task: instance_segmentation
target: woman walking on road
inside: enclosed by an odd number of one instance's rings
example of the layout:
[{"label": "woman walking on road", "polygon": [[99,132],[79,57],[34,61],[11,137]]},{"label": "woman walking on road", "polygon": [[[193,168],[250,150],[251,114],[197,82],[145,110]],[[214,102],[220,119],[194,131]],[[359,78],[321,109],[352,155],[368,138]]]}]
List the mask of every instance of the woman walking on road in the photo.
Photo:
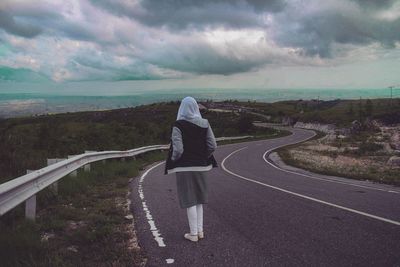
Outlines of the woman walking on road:
[{"label": "woman walking on road", "polygon": [[190,233],[186,233],[183,237],[191,241],[196,242],[200,239],[204,238],[203,221],[203,204],[206,204],[208,200],[206,172],[217,166],[215,159],[212,154],[216,148],[216,141],[212,130],[207,120],[202,118],[196,100],[191,97],[186,97],[182,101],[178,111],[177,118],[172,128],[171,145],[165,168],[165,174],[176,173],[177,192],[181,208],[186,208],[189,223]]}]

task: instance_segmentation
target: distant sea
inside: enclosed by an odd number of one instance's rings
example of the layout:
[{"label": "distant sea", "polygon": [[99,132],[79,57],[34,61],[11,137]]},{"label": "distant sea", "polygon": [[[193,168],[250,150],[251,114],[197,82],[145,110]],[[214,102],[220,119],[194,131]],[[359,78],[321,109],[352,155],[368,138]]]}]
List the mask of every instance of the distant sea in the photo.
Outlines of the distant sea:
[{"label": "distant sea", "polygon": [[234,99],[248,101],[269,102],[273,102],[285,100],[297,100],[301,99],[306,100],[314,99],[329,100],[335,99],[382,98],[386,98],[390,97],[390,93],[389,89],[178,89],[168,90],[140,90],[134,91],[120,95],[98,95],[94,94],[90,95],[81,95],[75,92],[73,95],[69,94],[35,93],[0,93],[0,117],[6,118],[42,114],[47,114],[82,111],[104,110],[131,107],[158,102],[179,100],[186,96],[194,96],[198,101],[210,99],[216,101]]}]

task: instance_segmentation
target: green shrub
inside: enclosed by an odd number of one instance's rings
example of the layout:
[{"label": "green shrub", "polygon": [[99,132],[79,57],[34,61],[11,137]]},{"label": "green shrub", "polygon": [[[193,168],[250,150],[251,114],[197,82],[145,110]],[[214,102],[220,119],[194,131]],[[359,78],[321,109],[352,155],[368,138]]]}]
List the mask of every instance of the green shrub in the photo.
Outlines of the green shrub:
[{"label": "green shrub", "polygon": [[252,117],[247,115],[242,115],[238,121],[238,128],[240,133],[249,133],[253,128],[253,121]]},{"label": "green shrub", "polygon": [[373,142],[362,142],[359,147],[358,150],[358,154],[362,155],[365,154],[372,153],[377,151],[383,149],[383,145],[381,144],[377,144]]}]

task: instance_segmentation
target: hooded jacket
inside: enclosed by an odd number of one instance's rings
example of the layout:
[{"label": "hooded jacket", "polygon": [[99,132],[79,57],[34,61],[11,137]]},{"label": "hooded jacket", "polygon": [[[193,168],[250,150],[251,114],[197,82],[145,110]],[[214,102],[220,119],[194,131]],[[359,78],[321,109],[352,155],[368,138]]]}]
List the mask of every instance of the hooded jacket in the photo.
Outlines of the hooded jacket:
[{"label": "hooded jacket", "polygon": [[172,129],[171,144],[168,157],[166,163],[165,174],[169,173],[187,171],[206,171],[210,170],[214,167],[217,167],[217,163],[212,154],[217,147],[214,135],[210,126],[206,119],[201,118],[197,103],[193,98],[187,97],[182,102],[177,115],[177,120],[174,124]]}]

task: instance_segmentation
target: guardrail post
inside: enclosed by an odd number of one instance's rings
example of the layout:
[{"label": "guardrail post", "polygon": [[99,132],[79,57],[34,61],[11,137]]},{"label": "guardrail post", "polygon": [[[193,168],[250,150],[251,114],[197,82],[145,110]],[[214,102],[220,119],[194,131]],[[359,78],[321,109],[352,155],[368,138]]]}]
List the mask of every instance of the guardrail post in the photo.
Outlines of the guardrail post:
[{"label": "guardrail post", "polygon": [[[66,160],[63,158],[53,158],[51,159],[47,159],[47,166],[54,164],[63,160]],[[58,193],[58,182],[54,182],[50,187],[54,193],[55,194],[57,195]]]},{"label": "guardrail post", "polygon": [[51,188],[55,195],[56,194],[57,196],[58,192],[58,182],[55,182],[51,185],[50,186]]},{"label": "guardrail post", "polygon": [[25,214],[26,218],[31,220],[35,220],[36,212],[36,195],[33,195],[33,196],[26,200],[25,203]]},{"label": "guardrail post", "polygon": [[90,164],[86,164],[85,166],[84,164],[84,171],[86,172],[90,172],[91,168]]},{"label": "guardrail post", "polygon": [[[70,174],[69,172],[69,176],[76,177],[77,177],[78,171],[79,170],[76,170],[72,171]],[[68,155],[68,159],[73,157],[77,155]]]},{"label": "guardrail post", "polygon": [[[36,212],[36,194],[32,196],[25,201],[25,216],[26,218],[31,220],[35,220]],[[27,173],[33,172],[35,170],[27,170]]]},{"label": "guardrail post", "polygon": [[[90,172],[91,168],[90,164],[86,164],[85,166],[84,164],[84,171],[86,172]],[[85,150],[85,154],[88,153],[92,153],[97,151]]]}]

